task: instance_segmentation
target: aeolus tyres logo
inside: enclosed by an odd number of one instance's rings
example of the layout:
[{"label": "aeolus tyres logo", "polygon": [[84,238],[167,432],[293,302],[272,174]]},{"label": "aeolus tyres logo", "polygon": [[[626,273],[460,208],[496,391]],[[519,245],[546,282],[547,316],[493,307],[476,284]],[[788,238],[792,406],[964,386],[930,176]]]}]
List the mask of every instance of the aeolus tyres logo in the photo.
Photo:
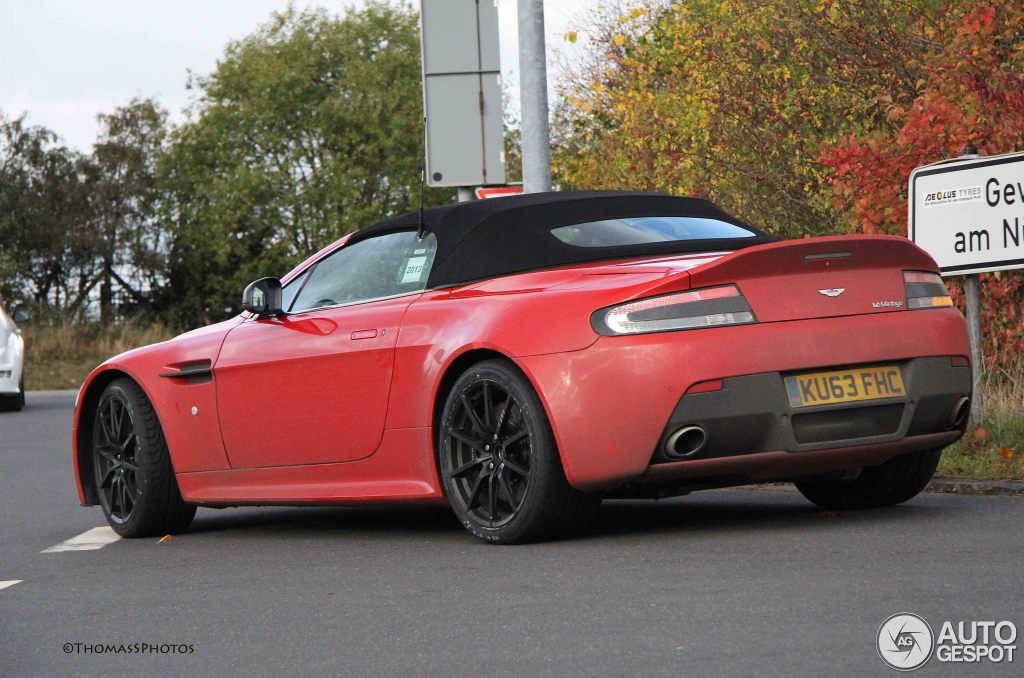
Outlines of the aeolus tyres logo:
[{"label": "aeolus tyres logo", "polygon": [[956,187],[951,187],[943,190],[933,191],[926,194],[924,201],[924,207],[932,207],[951,204],[956,204],[979,201],[983,198],[983,187],[979,184],[978,186]]},{"label": "aeolus tyres logo", "polygon": [[883,622],[879,629],[876,641],[879,656],[890,667],[899,671],[910,671],[920,667],[931,657],[934,645],[934,638],[931,628],[923,618],[911,613],[899,613],[891,616]]}]

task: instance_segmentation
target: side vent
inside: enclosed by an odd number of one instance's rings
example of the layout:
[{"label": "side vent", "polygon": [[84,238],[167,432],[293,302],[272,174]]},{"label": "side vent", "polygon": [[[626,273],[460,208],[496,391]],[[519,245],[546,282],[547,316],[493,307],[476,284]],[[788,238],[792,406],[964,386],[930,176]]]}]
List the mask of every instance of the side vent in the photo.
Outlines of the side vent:
[{"label": "side vent", "polygon": [[212,362],[209,360],[191,361],[183,363],[168,365],[165,369],[169,370],[168,372],[160,373],[160,377],[183,381],[188,384],[198,384],[208,382],[212,380]]}]

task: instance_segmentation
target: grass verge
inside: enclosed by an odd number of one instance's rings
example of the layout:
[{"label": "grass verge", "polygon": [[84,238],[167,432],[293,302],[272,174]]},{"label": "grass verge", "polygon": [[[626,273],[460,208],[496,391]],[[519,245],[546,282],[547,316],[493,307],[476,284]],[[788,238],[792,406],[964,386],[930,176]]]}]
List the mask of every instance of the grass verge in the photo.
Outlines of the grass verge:
[{"label": "grass verge", "polygon": [[26,345],[25,383],[27,390],[58,390],[79,388],[86,377],[96,366],[113,356],[133,348],[166,340],[175,334],[161,324],[145,325],[130,323],[123,323],[106,326],[95,324],[39,324],[25,325],[24,334]]},{"label": "grass verge", "polygon": [[986,480],[1024,479],[1024,359],[1011,370],[998,370],[986,378],[983,384],[984,421],[982,425],[969,428],[965,437],[945,450],[936,475],[943,478]]}]

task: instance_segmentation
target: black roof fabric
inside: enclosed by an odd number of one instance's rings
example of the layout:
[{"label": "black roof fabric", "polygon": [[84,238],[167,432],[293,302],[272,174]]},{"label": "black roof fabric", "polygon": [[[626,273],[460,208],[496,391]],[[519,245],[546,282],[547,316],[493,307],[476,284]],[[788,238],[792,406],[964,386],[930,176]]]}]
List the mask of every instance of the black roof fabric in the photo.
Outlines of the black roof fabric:
[{"label": "black roof fabric", "polygon": [[[427,284],[428,288],[465,283],[514,273],[586,262],[642,256],[709,251],[735,250],[772,241],[770,237],[730,215],[706,200],[651,193],[610,191],[573,191],[536,193],[445,205],[423,210],[424,228],[435,234],[438,248]],[[645,216],[686,216],[718,219],[751,230],[756,236],[745,238],[660,242],[611,247],[578,247],[562,242],[550,232],[553,228],[605,219]],[[419,212],[413,212],[362,228],[352,238],[352,242],[386,232],[416,228],[419,224]]]}]

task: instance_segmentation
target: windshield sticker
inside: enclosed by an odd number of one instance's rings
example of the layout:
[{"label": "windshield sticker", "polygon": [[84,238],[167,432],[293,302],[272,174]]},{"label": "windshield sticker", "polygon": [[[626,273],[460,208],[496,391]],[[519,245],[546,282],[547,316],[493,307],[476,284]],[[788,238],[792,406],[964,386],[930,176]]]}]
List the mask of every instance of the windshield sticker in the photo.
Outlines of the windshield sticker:
[{"label": "windshield sticker", "polygon": [[401,281],[402,284],[420,281],[425,273],[425,268],[426,256],[419,256],[417,257],[412,257],[407,261]]}]

